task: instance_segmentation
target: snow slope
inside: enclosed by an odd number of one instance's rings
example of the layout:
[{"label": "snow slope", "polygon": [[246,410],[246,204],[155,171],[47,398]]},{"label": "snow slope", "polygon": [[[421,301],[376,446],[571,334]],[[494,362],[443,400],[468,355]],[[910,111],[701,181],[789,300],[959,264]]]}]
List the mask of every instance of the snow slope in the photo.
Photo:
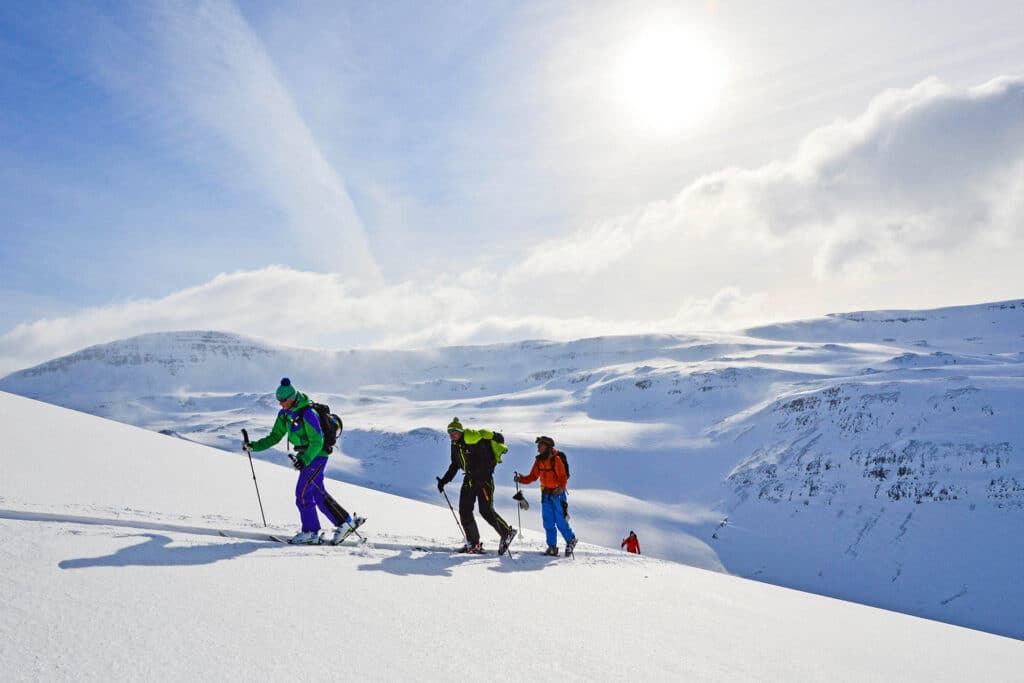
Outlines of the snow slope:
[{"label": "snow slope", "polygon": [[[446,509],[334,481],[327,486],[344,503],[368,516],[372,541],[364,546],[296,548],[264,541],[248,459],[241,453],[228,453],[0,392],[0,423],[6,436],[0,481],[0,657],[4,680],[449,680],[464,677],[535,680],[555,676],[570,680],[759,680],[910,681],[1013,680],[1024,665],[1024,649],[1014,640],[590,545],[579,546],[576,560],[539,557],[539,534],[529,530],[514,559],[417,552],[415,544],[455,544],[457,532]],[[291,531],[297,516],[291,503],[294,471],[257,460],[256,473],[271,530]],[[55,447],[40,447],[41,434]]]},{"label": "snow slope", "polygon": [[[928,311],[856,312],[726,334],[654,335],[405,351],[312,351],[269,346],[258,341],[209,331],[148,335],[93,348],[5,377],[0,388],[235,452],[241,426],[258,436],[268,430],[277,408],[271,393],[283,374],[345,416],[347,433],[329,471],[346,481],[440,505],[433,481],[448,465],[444,425],[456,414],[467,424],[500,429],[512,449],[497,474],[499,512],[513,516],[511,472],[529,468],[536,434],[549,434],[570,456],[572,524],[582,539],[614,547],[633,528],[650,555],[1024,639],[1024,595],[1017,578],[1024,556],[1019,539],[1024,520],[1024,302],[1012,301]],[[285,463],[280,450],[260,457]]]}]

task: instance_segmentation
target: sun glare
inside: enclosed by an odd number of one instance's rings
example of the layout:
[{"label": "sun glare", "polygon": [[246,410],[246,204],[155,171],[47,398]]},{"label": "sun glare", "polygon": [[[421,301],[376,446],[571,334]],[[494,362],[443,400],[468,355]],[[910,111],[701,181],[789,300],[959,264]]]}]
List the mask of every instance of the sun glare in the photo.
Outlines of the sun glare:
[{"label": "sun glare", "polygon": [[693,128],[707,119],[717,106],[725,80],[725,70],[721,59],[707,42],[675,26],[656,26],[645,29],[623,49],[615,77],[615,98],[630,124],[644,133],[661,136],[677,135]]}]

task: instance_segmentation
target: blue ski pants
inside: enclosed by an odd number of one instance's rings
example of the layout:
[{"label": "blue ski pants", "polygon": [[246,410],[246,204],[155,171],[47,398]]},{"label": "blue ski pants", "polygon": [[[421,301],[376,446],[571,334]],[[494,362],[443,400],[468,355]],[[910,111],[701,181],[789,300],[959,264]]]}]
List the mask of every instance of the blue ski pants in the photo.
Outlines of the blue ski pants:
[{"label": "blue ski pants", "polygon": [[562,492],[559,496],[547,493],[542,493],[542,517],[546,535],[547,545],[552,546],[557,544],[556,527],[566,541],[576,537],[564,515],[562,502],[567,500],[566,492]]}]

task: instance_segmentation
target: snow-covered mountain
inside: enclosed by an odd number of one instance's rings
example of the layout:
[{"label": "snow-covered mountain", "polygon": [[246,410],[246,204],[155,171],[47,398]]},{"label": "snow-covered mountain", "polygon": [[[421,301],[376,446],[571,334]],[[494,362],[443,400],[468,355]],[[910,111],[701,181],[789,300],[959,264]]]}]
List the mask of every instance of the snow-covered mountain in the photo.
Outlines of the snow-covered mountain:
[{"label": "snow-covered mountain", "polygon": [[[851,313],[728,334],[656,335],[447,348],[423,351],[314,351],[274,346],[214,331],[149,335],[91,348],[0,379],[1,389],[229,450],[237,450],[240,427],[258,435],[268,429],[278,408],[271,394],[283,375],[345,417],[342,453],[331,458],[333,474],[349,482],[437,503],[433,480],[447,465],[447,439],[442,432],[450,417],[504,431],[511,450],[498,474],[499,502],[512,492],[511,472],[529,468],[536,434],[549,434],[570,457],[572,520],[580,537],[612,547],[633,528],[647,553],[661,557],[1024,639],[1024,593],[1017,586],[1024,553],[1019,537],[1024,521],[1024,301],[931,310]],[[516,512],[510,503],[498,509],[508,518]],[[263,455],[283,462],[280,452]]]},{"label": "snow-covered mountain", "polygon": [[[266,533],[294,530],[294,470],[258,461],[254,468],[270,529],[263,527],[247,458],[0,392],[0,422],[7,449],[0,473],[0,659],[4,681],[272,680],[447,681],[481,677],[531,680],[876,681],[1014,680],[1024,665],[1024,648],[1015,640],[785,589],[588,544],[578,546],[575,559],[541,557],[542,534],[527,528],[514,545],[514,558],[418,551],[459,542],[449,510],[335,481],[325,484],[344,504],[366,515],[369,544],[334,547],[294,547],[267,541]],[[62,448],[39,448],[41,435]]]}]

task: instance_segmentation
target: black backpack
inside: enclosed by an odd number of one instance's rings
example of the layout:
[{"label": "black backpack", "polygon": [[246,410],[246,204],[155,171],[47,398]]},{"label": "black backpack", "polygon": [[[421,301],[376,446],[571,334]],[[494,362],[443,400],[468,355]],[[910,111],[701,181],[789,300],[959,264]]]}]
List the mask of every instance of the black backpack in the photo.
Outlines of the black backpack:
[{"label": "black backpack", "polygon": [[553,454],[561,459],[562,462],[565,469],[567,479],[571,476],[567,460],[565,453],[561,451],[556,449],[552,449]]},{"label": "black backpack", "polygon": [[[556,449],[552,449],[552,453],[561,460],[565,469],[567,480],[570,476],[569,467],[565,453]],[[562,508],[565,519],[569,519],[568,504],[567,500],[562,500]]]},{"label": "black backpack", "polygon": [[330,408],[326,404],[310,402],[310,406],[318,416],[323,437],[323,451],[328,454],[332,452],[333,448],[337,442],[337,439],[343,431],[343,423],[341,419],[338,415],[332,413]]}]

